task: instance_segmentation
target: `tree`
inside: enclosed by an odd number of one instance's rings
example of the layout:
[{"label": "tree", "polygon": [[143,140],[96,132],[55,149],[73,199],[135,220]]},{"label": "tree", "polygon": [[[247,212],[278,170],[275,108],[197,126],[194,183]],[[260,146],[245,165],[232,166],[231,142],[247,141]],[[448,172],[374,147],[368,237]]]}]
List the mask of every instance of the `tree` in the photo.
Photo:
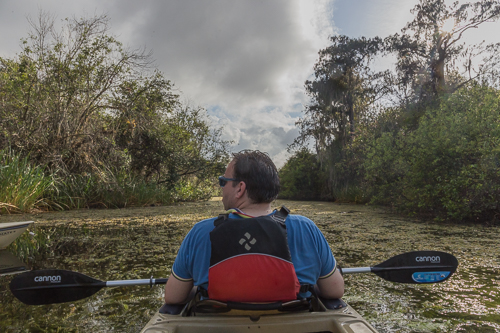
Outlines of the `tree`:
[{"label": "tree", "polygon": [[332,45],[319,52],[319,59],[314,67],[315,81],[305,81],[306,91],[311,98],[311,103],[306,107],[305,117],[296,122],[300,129],[300,135],[295,141],[293,146],[299,146],[305,144],[311,137],[314,141],[317,153],[324,168],[328,171],[331,187],[342,186],[349,182],[350,176],[346,177],[346,173],[339,173],[336,164],[343,161],[345,157],[345,149],[355,135],[357,124],[370,108],[387,90],[383,80],[387,73],[373,73],[369,68],[370,63],[382,47],[382,40],[378,38],[369,39],[363,38],[355,39],[344,36],[331,36]]},{"label": "tree", "polygon": [[[480,44],[467,47],[462,39],[465,32],[486,22],[496,21],[500,16],[500,1],[485,0],[474,3],[459,4],[457,0],[450,7],[446,5],[444,0],[421,0],[411,12],[415,15],[414,19],[403,28],[401,33],[388,37],[386,41],[388,50],[396,52],[398,59],[396,69],[398,74],[400,87],[404,97],[402,101],[404,105],[432,102],[438,96],[444,93],[451,93],[467,83],[481,78],[485,79],[488,73],[497,73],[497,66],[499,62],[498,53],[500,43],[489,45]],[[475,65],[475,59],[484,55],[483,61]],[[460,62],[463,66],[462,70],[457,66]]]},{"label": "tree", "polygon": [[371,84],[371,80],[375,80],[381,76],[371,72],[369,66],[370,62],[380,49],[382,42],[380,38],[368,39],[364,38],[352,39],[346,36],[331,36],[332,45],[319,52],[319,59],[314,67],[315,81],[306,81],[305,85],[307,94],[311,97],[311,103],[306,108],[306,118],[300,120],[298,124],[301,130],[301,135],[299,139],[303,141],[308,137],[312,136],[321,146],[328,146],[333,139],[340,141],[342,146],[346,144],[355,132],[356,114],[361,112],[363,108],[372,103],[377,99],[379,91],[375,85]]},{"label": "tree", "polygon": [[500,143],[500,95],[498,89],[476,84],[469,84],[442,99],[439,105],[427,109],[417,129],[411,132],[386,133],[369,143],[364,162],[366,182],[373,203],[392,205],[403,211],[428,215],[451,220],[497,221],[500,213],[500,173],[499,169]]},{"label": "tree", "polygon": [[20,64],[2,59],[2,69],[8,85],[10,97],[0,112],[9,135],[7,139],[15,150],[30,151],[38,163],[69,172],[91,171],[107,160],[119,157],[113,153],[109,130],[105,124],[104,119],[114,92],[126,81],[140,80],[140,74],[151,62],[147,54],[141,52],[125,50],[117,40],[107,35],[109,19],[103,16],[86,19],[67,19],[63,32],[58,32],[54,26],[54,19],[47,14],[41,13],[37,23],[30,20],[32,30],[28,39],[24,40],[24,48],[19,56]]}]

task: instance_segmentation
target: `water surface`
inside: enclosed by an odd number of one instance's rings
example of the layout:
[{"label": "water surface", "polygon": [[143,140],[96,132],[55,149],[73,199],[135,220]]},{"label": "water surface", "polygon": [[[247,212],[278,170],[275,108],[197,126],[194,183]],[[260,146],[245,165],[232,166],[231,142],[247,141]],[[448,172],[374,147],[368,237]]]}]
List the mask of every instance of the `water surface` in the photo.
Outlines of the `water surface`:
[{"label": "water surface", "polygon": [[[346,275],[346,291],[345,300],[359,312],[381,332],[500,332],[500,283],[498,278],[500,271],[499,227],[441,224],[398,216],[376,207],[318,202],[296,202],[278,200],[276,206],[284,204],[295,214],[302,214],[312,219],[324,233],[336,258],[343,267],[356,267],[373,266],[397,254],[417,250],[438,250],[454,254],[460,262],[454,277],[443,283],[430,285],[412,285],[391,283],[371,274]],[[34,269],[65,269],[79,272],[101,280],[113,280],[168,277],[176,254],[182,240],[193,224],[202,219],[218,215],[223,208],[219,200],[205,202],[188,203],[164,207],[135,208],[114,210],[87,210],[19,216],[0,216],[0,222],[30,220],[36,220],[35,233],[51,240],[48,247],[43,247],[40,253],[21,258]],[[105,288],[89,298],[71,303],[37,306],[26,306],[13,297],[8,288],[11,276],[0,277],[0,332],[138,332],[162,304],[163,287],[138,287]]]}]

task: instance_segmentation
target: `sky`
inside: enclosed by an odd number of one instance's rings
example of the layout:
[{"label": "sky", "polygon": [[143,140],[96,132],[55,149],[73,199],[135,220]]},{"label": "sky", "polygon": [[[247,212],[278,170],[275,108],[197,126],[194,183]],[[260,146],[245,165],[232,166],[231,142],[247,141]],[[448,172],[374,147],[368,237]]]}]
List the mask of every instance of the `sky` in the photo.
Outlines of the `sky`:
[{"label": "sky", "polygon": [[55,15],[58,22],[68,17],[88,17],[105,14],[110,18],[111,32],[121,42],[132,49],[145,48],[152,51],[156,66],[175,86],[184,102],[192,106],[205,108],[214,127],[222,127],[223,139],[232,141],[231,150],[256,149],[269,153],[278,167],[282,166],[290,155],[286,149],[300,133],[295,123],[301,117],[309,100],[304,89],[304,82],[311,78],[319,50],[329,45],[329,36],[340,34],[356,37],[384,37],[397,32],[413,17],[410,11],[419,0],[150,0],[52,0],[38,1],[0,0],[0,57],[13,58],[21,51],[20,39],[27,37],[29,29],[28,17],[36,19],[40,10]]}]

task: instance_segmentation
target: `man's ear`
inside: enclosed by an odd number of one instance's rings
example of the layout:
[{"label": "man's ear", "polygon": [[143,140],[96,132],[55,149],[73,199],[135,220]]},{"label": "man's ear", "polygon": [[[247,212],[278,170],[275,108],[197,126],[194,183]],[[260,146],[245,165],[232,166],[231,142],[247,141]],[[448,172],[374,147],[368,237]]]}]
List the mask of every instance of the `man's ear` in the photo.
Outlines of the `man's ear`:
[{"label": "man's ear", "polygon": [[238,192],[237,190],[236,195],[237,199],[239,199],[245,194],[246,190],[246,186],[245,182],[240,181],[237,186],[238,186]]}]

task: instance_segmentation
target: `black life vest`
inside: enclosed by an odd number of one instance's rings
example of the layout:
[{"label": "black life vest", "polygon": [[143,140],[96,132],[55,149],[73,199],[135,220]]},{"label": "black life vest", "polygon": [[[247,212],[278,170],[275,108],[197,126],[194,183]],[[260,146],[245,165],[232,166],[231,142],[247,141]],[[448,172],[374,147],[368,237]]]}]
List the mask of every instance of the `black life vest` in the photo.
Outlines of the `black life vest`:
[{"label": "black life vest", "polygon": [[295,300],[300,290],[300,285],[295,272],[287,242],[287,234],[285,221],[289,211],[286,207],[282,207],[280,211],[272,215],[242,219],[229,219],[227,214],[221,215],[214,222],[215,227],[210,234],[211,246],[211,252],[208,287],[208,296],[212,299],[223,301],[240,302],[270,302]]}]

